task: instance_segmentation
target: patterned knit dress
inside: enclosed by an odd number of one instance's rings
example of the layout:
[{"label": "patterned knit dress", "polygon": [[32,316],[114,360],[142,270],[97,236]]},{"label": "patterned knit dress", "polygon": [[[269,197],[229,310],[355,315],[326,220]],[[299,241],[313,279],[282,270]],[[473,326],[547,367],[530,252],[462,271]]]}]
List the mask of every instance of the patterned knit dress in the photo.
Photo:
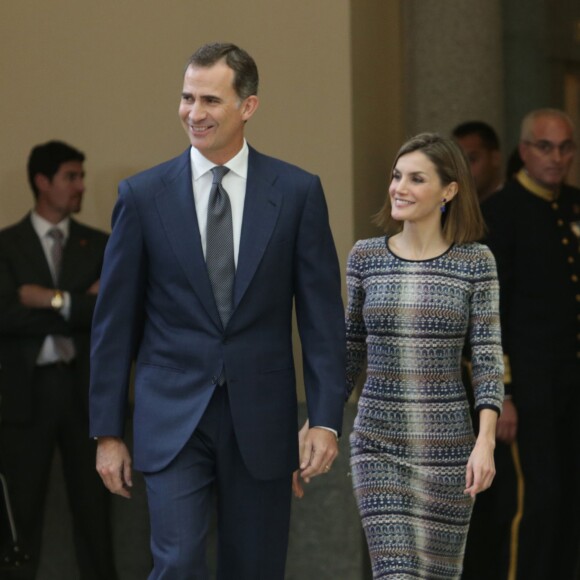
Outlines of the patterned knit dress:
[{"label": "patterned knit dress", "polygon": [[347,272],[348,298],[347,315],[348,365],[348,392],[352,391],[366,360],[366,378],[351,439],[351,466],[355,493],[370,552],[374,578],[404,579],[409,578],[441,579],[459,578],[473,501],[469,495],[464,495],[467,462],[475,442],[465,388],[461,379],[461,354],[466,341],[471,345],[475,407],[501,409],[503,398],[503,368],[499,316],[498,284],[494,258],[486,246],[475,243],[455,245],[439,257],[421,261],[405,260],[394,255],[383,237],[357,242],[349,257]]}]

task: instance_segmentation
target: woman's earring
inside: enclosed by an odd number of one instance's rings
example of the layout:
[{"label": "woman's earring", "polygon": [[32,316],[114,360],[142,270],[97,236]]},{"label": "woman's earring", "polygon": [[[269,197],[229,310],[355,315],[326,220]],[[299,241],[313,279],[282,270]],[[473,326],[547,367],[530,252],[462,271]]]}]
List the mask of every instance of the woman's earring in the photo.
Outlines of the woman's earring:
[{"label": "woman's earring", "polygon": [[442,201],[440,208],[441,213],[445,213],[446,209],[446,204],[447,200],[444,198]]}]

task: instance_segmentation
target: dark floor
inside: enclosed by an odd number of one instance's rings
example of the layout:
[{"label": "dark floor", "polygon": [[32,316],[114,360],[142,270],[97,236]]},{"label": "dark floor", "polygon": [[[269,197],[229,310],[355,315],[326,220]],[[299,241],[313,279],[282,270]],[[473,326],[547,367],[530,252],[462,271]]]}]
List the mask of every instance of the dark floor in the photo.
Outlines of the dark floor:
[{"label": "dark floor", "polygon": [[[351,488],[348,459],[348,439],[355,413],[355,405],[347,404],[343,436],[340,442],[340,455],[329,474],[313,480],[307,487],[305,497],[300,501],[294,499],[286,580],[363,580],[362,535]],[[115,497],[113,506],[115,543],[119,570],[121,580],[143,580],[147,578],[150,565],[148,545],[148,524],[144,484],[139,474],[135,474],[133,499],[129,501]],[[53,471],[51,487],[49,494],[43,549],[38,580],[77,580],[78,576],[73,555],[70,520],[60,472],[60,465],[57,457]],[[305,409],[301,407],[301,415],[305,416]]]}]

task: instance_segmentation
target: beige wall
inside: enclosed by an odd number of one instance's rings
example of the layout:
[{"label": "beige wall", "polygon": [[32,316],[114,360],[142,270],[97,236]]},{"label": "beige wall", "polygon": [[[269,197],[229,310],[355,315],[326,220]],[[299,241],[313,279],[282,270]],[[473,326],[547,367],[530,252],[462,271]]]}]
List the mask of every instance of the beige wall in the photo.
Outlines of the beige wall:
[{"label": "beige wall", "polygon": [[247,0],[243,2],[175,0],[156,2],[104,0],[96,2],[30,0],[0,3],[0,61],[2,130],[0,136],[0,228],[20,218],[33,202],[25,176],[25,161],[32,145],[53,138],[64,139],[87,153],[87,191],[81,220],[107,230],[119,179],[180,153],[188,144],[177,119],[183,63],[197,46],[209,40],[230,40],[246,48],[256,58],[261,74],[261,108],[248,126],[248,138],[255,148],[295,163],[321,175],[327,193],[333,228],[342,262],[352,242],[352,145],[349,4],[348,0]]},{"label": "beige wall", "polygon": [[108,231],[118,180],[179,154],[188,144],[177,117],[184,62],[198,45],[211,40],[230,40],[247,49],[257,61],[261,77],[261,107],[248,126],[247,137],[255,148],[299,165],[322,176],[342,269],[355,238],[378,234],[369,221],[384,197],[392,155],[399,146],[403,132],[400,15],[399,3],[376,0],[251,0],[239,1],[166,0],[159,2],[105,0],[90,3],[73,0],[29,0],[0,3],[0,119],[0,228],[19,220],[32,206],[32,196],[26,180],[26,160],[32,145],[55,138],[64,140],[86,152],[87,190],[80,220]]},{"label": "beige wall", "polygon": [[371,223],[371,217],[381,208],[387,193],[392,161],[404,138],[404,80],[402,62],[404,57],[401,24],[401,10],[399,2],[371,0],[353,0],[351,10],[352,49],[353,151],[353,173],[354,177],[353,206],[354,232],[357,239],[380,235],[381,231]]}]

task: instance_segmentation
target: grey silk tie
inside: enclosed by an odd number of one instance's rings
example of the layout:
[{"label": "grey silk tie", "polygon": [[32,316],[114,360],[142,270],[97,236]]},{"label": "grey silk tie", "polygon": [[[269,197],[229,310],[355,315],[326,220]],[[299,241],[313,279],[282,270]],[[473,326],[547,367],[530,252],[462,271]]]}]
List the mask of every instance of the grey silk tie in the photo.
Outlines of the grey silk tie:
[{"label": "grey silk tie", "polygon": [[[48,231],[47,235],[52,239],[51,256],[53,275],[55,286],[59,287],[59,281],[64,245],[64,233],[59,229],[55,227]],[[53,334],[53,338],[56,351],[61,360],[67,362],[71,361],[75,355],[75,350],[73,340],[67,337]]]},{"label": "grey silk tie", "polygon": [[229,197],[221,183],[223,176],[230,170],[226,167],[222,166],[212,167],[213,179],[209,200],[207,220],[206,247],[206,263],[211,284],[222,324],[225,329],[231,315],[233,298],[233,287],[235,272],[232,219],[231,208]]},{"label": "grey silk tie", "polygon": [[57,286],[58,284],[62,260],[64,235],[60,229],[54,227],[48,231],[48,236],[52,239],[51,256],[54,281]]}]

